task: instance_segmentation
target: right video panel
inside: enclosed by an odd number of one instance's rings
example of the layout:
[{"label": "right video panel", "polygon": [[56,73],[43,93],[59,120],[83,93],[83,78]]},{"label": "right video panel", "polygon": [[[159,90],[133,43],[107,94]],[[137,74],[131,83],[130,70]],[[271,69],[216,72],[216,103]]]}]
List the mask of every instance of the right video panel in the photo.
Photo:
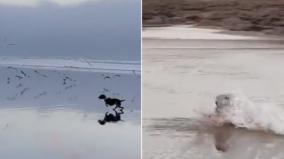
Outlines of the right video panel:
[{"label": "right video panel", "polygon": [[277,0],[174,0],[143,0],[143,96],[143,159],[247,159],[263,159],[274,158],[279,159],[284,158],[284,154],[282,150],[284,146],[284,128],[283,124],[284,118],[284,72],[283,68],[284,54],[283,40],[284,30],[284,2]]}]

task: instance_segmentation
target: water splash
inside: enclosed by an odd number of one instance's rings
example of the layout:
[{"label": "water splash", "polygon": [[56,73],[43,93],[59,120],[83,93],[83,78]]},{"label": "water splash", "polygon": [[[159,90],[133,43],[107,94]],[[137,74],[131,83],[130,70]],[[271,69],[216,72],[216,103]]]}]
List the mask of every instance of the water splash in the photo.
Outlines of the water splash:
[{"label": "water splash", "polygon": [[[223,95],[229,96],[229,101],[224,105],[218,109],[221,109],[212,114],[203,115],[204,119],[213,124],[219,126],[230,123],[231,124],[238,128],[244,128],[252,130],[259,130],[284,135],[284,127],[282,123],[284,122],[284,110],[280,106],[269,103],[264,103],[258,104],[254,103],[247,97],[241,93],[230,93]],[[216,98],[218,100],[222,100],[217,98]]]}]

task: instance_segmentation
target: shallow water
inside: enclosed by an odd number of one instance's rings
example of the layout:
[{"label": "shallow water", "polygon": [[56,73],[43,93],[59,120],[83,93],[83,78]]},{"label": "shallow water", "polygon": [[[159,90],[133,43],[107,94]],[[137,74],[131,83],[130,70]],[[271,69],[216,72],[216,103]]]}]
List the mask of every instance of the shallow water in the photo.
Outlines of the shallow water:
[{"label": "shallow water", "polygon": [[257,159],[278,158],[283,158],[284,153],[283,153],[282,149],[284,145],[284,137],[260,131],[252,131],[244,129],[238,129],[230,127],[209,127],[191,119],[187,118],[174,118],[170,119],[165,119],[143,120],[144,127],[143,142],[144,143],[143,150],[144,158],[157,158],[170,159],[179,158],[184,159],[188,158],[201,159],[229,159],[227,158],[237,159],[241,158],[248,159],[259,158]]},{"label": "shallow water", "polygon": [[[58,69],[50,68],[40,69],[36,66],[31,66],[28,68],[10,65],[0,65],[0,72],[1,75],[0,84],[2,90],[0,93],[0,128],[1,148],[0,158],[9,158],[18,159],[22,158],[33,159],[39,158],[70,159],[87,159],[100,158],[104,159],[115,158],[121,159],[128,158],[140,158],[140,74],[135,74],[130,70],[123,73],[115,72],[106,69],[102,71],[92,71],[93,67],[88,71],[83,71],[70,68]],[[124,111],[117,109],[118,114],[120,115],[121,121],[99,125],[98,120],[104,119],[106,112],[116,115],[114,109],[105,107],[104,101],[97,99],[100,94],[125,100],[122,104]]]},{"label": "shallow water", "polygon": [[[274,113],[276,119],[279,114],[284,111],[273,112],[275,110],[283,109],[284,80],[283,63],[284,58],[283,51],[283,41],[281,38],[261,37],[246,37],[230,35],[215,35],[223,32],[218,31],[205,31],[182,27],[182,29],[175,29],[175,27],[163,28],[146,28],[143,41],[143,121],[146,123],[143,137],[144,143],[144,158],[194,158],[212,158],[216,159],[223,158],[246,158],[250,159],[263,158],[283,158],[284,155],[280,149],[283,145],[283,141],[282,137],[271,134],[264,133],[266,130],[259,132],[235,129],[229,128],[230,139],[226,139],[225,145],[230,145],[228,151],[218,151],[214,143],[215,138],[214,131],[206,129],[201,131],[191,126],[185,126],[191,121],[199,118],[201,114],[209,114],[214,113],[215,105],[215,98],[218,94],[236,92],[246,97],[249,101],[253,103],[254,109],[258,111],[258,105],[265,105],[267,109],[273,111],[268,113],[272,119]],[[174,121],[181,118],[185,121]],[[161,29],[153,35],[149,34]],[[224,128],[216,128],[222,132]],[[161,32],[167,32],[166,37]],[[268,119],[275,122],[280,122],[276,120]],[[156,120],[161,120],[161,122],[156,122]],[[263,142],[263,138],[268,139]],[[197,125],[200,123],[196,123],[192,125]]]}]

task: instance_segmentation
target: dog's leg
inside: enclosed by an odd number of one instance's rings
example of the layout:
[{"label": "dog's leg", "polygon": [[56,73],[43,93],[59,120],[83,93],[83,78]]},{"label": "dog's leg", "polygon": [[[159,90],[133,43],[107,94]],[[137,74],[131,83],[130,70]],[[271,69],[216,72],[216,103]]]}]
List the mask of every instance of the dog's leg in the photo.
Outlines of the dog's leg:
[{"label": "dog's leg", "polygon": [[123,109],[125,108],[121,106],[121,102],[117,102],[116,107]]},{"label": "dog's leg", "polygon": [[117,114],[117,109],[120,108],[119,111],[121,112],[118,114],[124,114],[124,107],[116,107],[113,109]]},{"label": "dog's leg", "polygon": [[118,109],[118,107],[120,111],[123,112],[124,108],[125,107],[120,106],[116,106],[115,109]]}]

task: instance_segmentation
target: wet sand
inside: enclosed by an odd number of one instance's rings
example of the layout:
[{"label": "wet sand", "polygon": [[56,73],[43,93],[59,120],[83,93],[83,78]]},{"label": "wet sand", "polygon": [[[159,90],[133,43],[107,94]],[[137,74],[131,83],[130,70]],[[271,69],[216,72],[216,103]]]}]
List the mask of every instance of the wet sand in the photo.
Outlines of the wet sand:
[{"label": "wet sand", "polygon": [[282,150],[284,140],[282,136],[263,131],[256,131],[241,129],[237,129],[230,127],[213,127],[203,123],[198,120],[202,113],[213,113],[215,108],[215,97],[219,94],[226,92],[240,92],[248,97],[255,105],[267,103],[271,103],[270,107],[276,105],[283,108],[284,104],[283,98],[284,92],[284,86],[282,81],[284,80],[283,63],[284,58],[283,53],[283,39],[279,37],[270,37],[226,34],[221,30],[212,30],[192,28],[185,26],[175,26],[171,27],[145,28],[143,35],[143,111],[143,150],[144,159],[156,158],[171,159],[171,158],[218,159],[234,158],[257,159],[275,158],[279,159],[284,157]]},{"label": "wet sand", "polygon": [[272,158],[281,159],[284,155],[282,149],[284,145],[284,137],[271,134],[259,131],[249,131],[245,129],[237,129],[230,127],[204,127],[199,123],[188,118],[173,118],[169,119],[143,120],[144,128],[145,128],[143,137],[144,149],[143,151],[145,159],[157,158],[170,159],[178,158],[183,159],[189,159],[187,158],[196,159],[237,159],[241,158],[246,159],[254,159],[258,158],[263,159]]},{"label": "wet sand", "polygon": [[[120,61],[107,62],[107,64],[90,62],[90,67],[87,63],[80,68],[82,62],[74,60],[72,64],[77,63],[76,68],[60,66],[58,60],[68,65],[68,60],[60,59],[53,60],[51,59],[30,59],[29,63],[20,63],[26,59],[11,60],[7,59],[0,64],[1,83],[0,102],[0,133],[1,143],[0,158],[7,158],[20,159],[25,158],[34,159],[38,158],[47,159],[88,159],[99,158],[104,159],[115,158],[119,159],[132,158],[140,158],[140,132],[141,128],[140,119],[140,70],[137,70],[139,64],[132,63],[133,67],[130,66],[131,64]],[[97,99],[100,94],[125,100],[122,104],[124,110],[117,109],[115,112],[112,108],[106,108],[103,100]],[[106,113],[111,114],[121,119],[113,122],[108,122],[104,125],[99,125],[98,120],[104,120]],[[39,67],[37,63],[41,63],[43,67]],[[111,70],[111,66],[117,66]]]}]

